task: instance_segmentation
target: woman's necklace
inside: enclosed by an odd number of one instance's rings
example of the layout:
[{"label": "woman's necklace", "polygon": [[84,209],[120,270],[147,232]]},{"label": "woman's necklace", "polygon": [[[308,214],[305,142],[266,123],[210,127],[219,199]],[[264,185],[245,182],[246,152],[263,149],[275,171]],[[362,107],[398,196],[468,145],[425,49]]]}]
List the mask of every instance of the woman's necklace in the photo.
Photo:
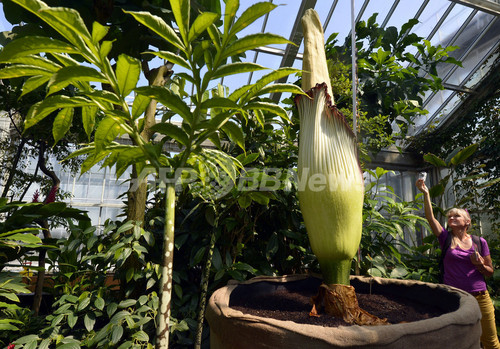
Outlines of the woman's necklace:
[{"label": "woman's necklace", "polygon": [[469,250],[472,246],[472,240],[470,236],[471,235],[465,234],[465,236],[461,239],[458,237],[454,235],[452,240],[452,248],[456,248],[458,245],[461,249],[465,250]]}]

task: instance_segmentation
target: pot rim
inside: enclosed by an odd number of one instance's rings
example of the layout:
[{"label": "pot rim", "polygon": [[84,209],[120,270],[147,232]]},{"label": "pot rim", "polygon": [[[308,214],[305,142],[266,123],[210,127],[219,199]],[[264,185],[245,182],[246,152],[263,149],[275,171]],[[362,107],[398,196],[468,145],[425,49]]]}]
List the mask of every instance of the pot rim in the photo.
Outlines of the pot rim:
[{"label": "pot rim", "polygon": [[438,289],[459,297],[459,309],[432,318],[411,322],[385,325],[381,326],[361,326],[357,325],[332,327],[325,327],[317,325],[296,323],[292,321],[267,318],[244,313],[229,306],[230,293],[240,284],[250,284],[258,282],[286,282],[302,280],[315,275],[305,274],[296,274],[280,276],[258,276],[244,282],[230,281],[228,285],[215,291],[210,299],[206,315],[211,327],[219,325],[214,323],[223,319],[234,322],[252,324],[259,324],[279,330],[291,331],[303,336],[313,336],[317,339],[340,345],[347,340],[358,345],[365,345],[376,342],[380,344],[389,344],[398,340],[402,337],[409,335],[416,335],[429,332],[430,327],[436,333],[449,326],[464,326],[477,325],[480,321],[481,315],[477,301],[473,296],[462,290],[447,285],[411,280],[389,279],[376,277],[356,276],[351,276],[351,281],[356,280],[367,283],[372,282],[380,285],[395,284],[405,286],[423,285],[431,289]]}]

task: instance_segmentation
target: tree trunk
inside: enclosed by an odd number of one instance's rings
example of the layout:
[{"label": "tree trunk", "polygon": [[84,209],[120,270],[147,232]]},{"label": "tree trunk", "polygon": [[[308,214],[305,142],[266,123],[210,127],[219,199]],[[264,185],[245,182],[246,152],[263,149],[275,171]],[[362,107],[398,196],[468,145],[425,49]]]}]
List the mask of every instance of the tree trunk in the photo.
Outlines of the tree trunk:
[{"label": "tree trunk", "polygon": [[[42,300],[42,295],[45,276],[45,267],[46,251],[43,249],[39,251],[37,280],[32,307],[36,317],[39,312]],[[60,185],[60,181],[55,173],[46,167],[45,158],[45,143],[41,140],[40,145],[38,162],[38,166],[44,174],[51,178],[53,183],[51,190],[44,200],[44,205],[54,201],[55,197]],[[42,240],[50,239],[51,237],[48,221],[45,219],[38,222],[42,228],[44,238]]]},{"label": "tree trunk", "polygon": [[167,183],[166,192],[165,217],[164,240],[162,268],[162,274],[160,282],[160,294],[159,311],[157,316],[156,331],[156,349],[164,349],[169,347],[169,322],[171,306],[172,282],[174,243],[175,221],[175,204],[176,196],[174,183]]},{"label": "tree trunk", "polygon": [[[140,221],[142,226],[144,222],[144,215],[146,210],[147,194],[147,177],[141,179],[140,172],[141,169],[134,165],[131,176],[131,184],[128,193],[128,199],[127,216],[128,220]],[[151,100],[145,112],[143,129],[141,132],[141,137],[147,142],[150,140],[153,134],[150,128],[156,124],[155,118],[157,106],[157,100]],[[164,86],[171,74],[170,65],[167,64],[146,72],[150,86]]]},{"label": "tree trunk", "polygon": [[6,197],[11,186],[14,178],[15,171],[18,165],[24,146],[26,143],[26,139],[21,137],[21,141],[17,148],[17,151],[12,163],[11,170],[9,171],[9,175],[4,187],[1,197],[4,198]]}]

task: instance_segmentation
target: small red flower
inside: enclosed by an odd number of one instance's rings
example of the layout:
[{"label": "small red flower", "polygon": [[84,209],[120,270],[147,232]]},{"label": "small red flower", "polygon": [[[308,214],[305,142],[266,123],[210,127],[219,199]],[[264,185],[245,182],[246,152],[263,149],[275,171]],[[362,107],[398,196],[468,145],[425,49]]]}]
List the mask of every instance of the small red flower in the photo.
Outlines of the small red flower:
[{"label": "small red flower", "polygon": [[[39,202],[39,199],[40,193],[38,189],[34,192],[32,202],[34,203]],[[12,348],[8,348],[6,349],[10,349]]]},{"label": "small red flower", "polygon": [[15,347],[15,345],[11,343],[11,344],[8,345],[7,349],[14,349]]},{"label": "small red flower", "polygon": [[44,203],[46,204],[54,202],[56,199],[56,195],[59,188],[58,186],[53,186],[50,191],[46,198],[45,197]]}]

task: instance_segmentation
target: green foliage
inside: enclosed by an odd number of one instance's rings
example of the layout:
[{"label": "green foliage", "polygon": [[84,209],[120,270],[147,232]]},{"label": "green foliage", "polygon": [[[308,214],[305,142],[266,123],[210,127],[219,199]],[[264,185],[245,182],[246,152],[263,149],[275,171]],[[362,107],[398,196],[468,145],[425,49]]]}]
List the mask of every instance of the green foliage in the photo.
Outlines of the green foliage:
[{"label": "green foliage", "polygon": [[[500,136],[499,118],[500,106],[500,98],[488,95],[485,99],[479,100],[471,107],[471,111],[464,113],[463,117],[457,119],[451,126],[429,131],[412,140],[412,149],[418,148],[425,153],[429,152],[440,158],[446,158],[455,153],[457,149],[463,149],[468,147],[472,144],[477,144],[474,154],[465,161],[454,165],[455,178],[460,178],[464,180],[454,180],[454,187],[458,193],[469,193],[462,198],[469,196],[468,201],[462,201],[461,205],[472,203],[475,209],[481,209],[488,217],[492,225],[491,236],[497,236],[500,230],[497,212],[500,207],[499,197],[500,185],[499,179],[500,173],[498,165],[500,150],[497,140]],[[436,138],[443,141],[436,143]]]},{"label": "green foliage", "polygon": [[[484,171],[484,165],[474,161],[480,144],[475,143],[463,148],[456,148],[443,159],[431,153],[424,155],[424,160],[436,167],[449,169],[448,173],[435,185],[430,190],[431,197],[436,198],[440,198],[452,195],[455,199],[454,206],[467,208],[471,215],[473,227],[477,227],[479,223],[481,215],[484,210],[484,203],[481,197],[483,192],[492,187],[497,186],[500,181],[498,178],[490,179],[489,173]],[[451,207],[441,207],[441,213],[442,213]],[[464,174],[462,169],[465,167],[471,171]],[[492,236],[496,236],[493,232]]]},{"label": "green foliage", "polygon": [[[381,28],[376,22],[377,12],[366,21],[359,21],[356,26],[357,72],[359,94],[358,98],[360,111],[359,119],[361,137],[367,138],[367,142],[364,146],[369,151],[377,151],[394,143],[394,137],[405,137],[415,115],[428,113],[422,106],[422,99],[426,91],[435,91],[443,88],[441,80],[437,75],[436,66],[441,63],[462,65],[448,54],[458,47],[434,47],[428,42],[410,31],[419,21],[412,19],[404,24],[399,31],[396,27]],[[349,81],[351,81],[351,38],[347,37],[343,46],[338,46],[335,33],[327,39],[326,48],[327,57],[330,61],[329,67],[336,103],[345,115],[352,119],[352,93]]]},{"label": "green foliage", "polygon": [[417,238],[417,233],[428,226],[427,221],[416,212],[420,209],[420,205],[414,202],[405,202],[396,196],[393,188],[387,185],[382,186],[380,182],[383,176],[390,172],[378,167],[375,171],[367,170],[373,179],[367,187],[363,213],[363,233],[360,248],[360,259],[358,258],[358,266],[362,275],[366,274],[374,276],[396,278],[407,278],[425,281],[436,281],[431,275],[435,273],[434,261],[429,259],[428,253],[433,247],[425,237]]},{"label": "green foliage", "polygon": [[8,263],[28,254],[32,251],[36,249],[42,248],[42,242],[38,235],[42,229],[38,222],[47,219],[57,217],[68,219],[69,218],[87,220],[89,219],[82,211],[68,207],[65,203],[57,202],[47,204],[39,203],[34,203],[14,202],[8,203],[5,197],[0,200],[0,213],[6,214],[6,218],[0,224],[0,271]]}]

